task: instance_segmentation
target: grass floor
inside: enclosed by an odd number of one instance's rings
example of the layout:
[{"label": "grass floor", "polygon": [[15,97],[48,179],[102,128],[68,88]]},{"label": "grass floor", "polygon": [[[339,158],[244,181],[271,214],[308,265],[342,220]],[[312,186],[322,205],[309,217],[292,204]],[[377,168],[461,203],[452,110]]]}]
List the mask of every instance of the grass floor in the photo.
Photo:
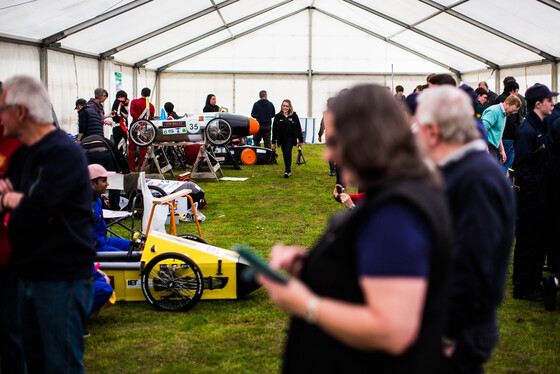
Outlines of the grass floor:
[{"label": "grass floor", "polygon": [[[191,311],[184,313],[157,312],[146,302],[120,302],[89,322],[91,336],[86,339],[85,364],[88,373],[274,373],[279,371],[283,342],[286,335],[288,317],[269,302],[263,290],[258,290],[241,300],[200,301]],[[202,180],[197,181],[205,191],[208,204],[202,211],[208,217],[201,225],[204,238],[213,245],[227,249],[238,243],[247,243],[267,258],[271,246],[277,242],[312,246],[328,223],[329,217],[342,207],[331,198],[335,178],[329,176],[328,167],[321,158],[322,146],[304,146],[307,165],[293,165],[291,178],[283,179],[283,164],[246,166],[240,172],[229,166],[222,167],[226,176],[250,178],[244,182],[214,182]],[[493,357],[486,368],[487,373],[560,373],[560,313],[545,312],[542,305],[514,300],[511,296],[511,281],[509,281],[505,300],[499,311],[501,339]],[[194,223],[181,223],[178,228],[179,233],[197,233]]]}]

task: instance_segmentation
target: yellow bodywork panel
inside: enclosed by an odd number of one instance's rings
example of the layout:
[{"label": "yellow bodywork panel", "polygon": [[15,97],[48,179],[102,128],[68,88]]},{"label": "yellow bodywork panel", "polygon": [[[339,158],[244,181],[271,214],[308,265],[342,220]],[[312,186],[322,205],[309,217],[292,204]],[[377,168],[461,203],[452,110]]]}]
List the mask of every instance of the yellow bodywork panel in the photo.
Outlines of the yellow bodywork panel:
[{"label": "yellow bodywork panel", "polygon": [[118,300],[133,301],[142,301],[146,300],[142,291],[141,282],[141,269],[145,268],[154,257],[169,252],[178,253],[186,256],[196,263],[202,272],[204,288],[201,299],[237,299],[237,265],[240,256],[235,252],[209,245],[153,231],[148,237],[139,263],[135,262],[124,265],[122,269],[101,269],[112,279],[116,295]]}]

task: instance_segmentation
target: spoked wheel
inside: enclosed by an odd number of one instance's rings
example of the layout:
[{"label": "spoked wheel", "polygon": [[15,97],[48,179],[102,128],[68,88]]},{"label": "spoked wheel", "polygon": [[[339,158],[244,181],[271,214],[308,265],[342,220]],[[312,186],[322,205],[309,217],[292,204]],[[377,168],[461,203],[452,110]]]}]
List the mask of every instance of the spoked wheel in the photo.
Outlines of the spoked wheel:
[{"label": "spoked wheel", "polygon": [[196,235],[192,234],[181,234],[177,236],[179,237],[197,242],[199,243],[208,244],[208,242],[202,238]]},{"label": "spoked wheel", "polygon": [[132,123],[130,127],[129,134],[131,141],[137,146],[143,147],[151,145],[154,141],[157,134],[157,130],[155,126],[151,121],[143,119],[139,119]]},{"label": "spoked wheel", "polygon": [[211,144],[219,146],[226,144],[231,140],[233,132],[230,123],[225,120],[221,118],[212,119],[206,126],[205,131],[206,138]]},{"label": "spoked wheel", "polygon": [[188,311],[196,305],[202,296],[203,288],[203,279],[202,274],[198,266],[190,259],[186,256],[178,253],[164,253],[153,258],[146,267],[142,276],[142,289],[145,296],[155,309],[163,311]]}]

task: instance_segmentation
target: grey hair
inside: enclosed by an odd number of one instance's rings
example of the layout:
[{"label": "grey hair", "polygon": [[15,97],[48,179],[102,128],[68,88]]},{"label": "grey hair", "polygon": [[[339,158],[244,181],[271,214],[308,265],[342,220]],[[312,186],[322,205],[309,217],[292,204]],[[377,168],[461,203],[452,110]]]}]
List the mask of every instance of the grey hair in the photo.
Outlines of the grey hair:
[{"label": "grey hair", "polygon": [[108,93],[105,89],[101,88],[96,88],[94,91],[94,95],[95,99],[100,99],[104,93],[108,98]]},{"label": "grey hair", "polygon": [[36,122],[42,124],[53,124],[52,105],[49,96],[45,87],[42,82],[35,78],[30,76],[19,75],[9,79],[3,84],[3,89],[6,93],[5,100],[6,104],[18,104],[27,107],[29,117]]},{"label": "grey hair", "polygon": [[466,93],[459,89],[451,86],[445,85],[431,88],[422,92],[418,98],[418,108],[416,113],[417,121],[420,125],[434,123],[438,124],[443,141],[453,144],[463,144],[473,140],[479,137],[474,118],[474,112],[471,99]]}]

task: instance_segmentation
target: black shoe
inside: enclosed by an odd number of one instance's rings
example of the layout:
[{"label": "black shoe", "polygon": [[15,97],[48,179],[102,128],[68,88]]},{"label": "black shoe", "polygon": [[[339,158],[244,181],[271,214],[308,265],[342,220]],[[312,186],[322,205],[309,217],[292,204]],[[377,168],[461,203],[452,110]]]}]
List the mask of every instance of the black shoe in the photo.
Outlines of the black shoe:
[{"label": "black shoe", "polygon": [[540,289],[536,289],[534,290],[522,292],[516,292],[514,289],[514,293],[513,295],[514,299],[529,301],[534,302],[541,302],[543,301],[543,297],[542,293]]},{"label": "black shoe", "polygon": [[286,173],[288,172],[284,173],[284,178],[289,178],[290,174],[291,173]]},{"label": "black shoe", "polygon": [[83,337],[85,338],[91,336],[91,334],[89,330],[90,329],[84,329],[84,333]]},{"label": "black shoe", "polygon": [[554,311],[556,304],[556,296],[558,289],[556,282],[555,276],[548,276],[543,279],[544,303],[546,311]]},{"label": "black shoe", "polygon": [[330,172],[330,176],[336,176],[336,173],[334,172]]}]

